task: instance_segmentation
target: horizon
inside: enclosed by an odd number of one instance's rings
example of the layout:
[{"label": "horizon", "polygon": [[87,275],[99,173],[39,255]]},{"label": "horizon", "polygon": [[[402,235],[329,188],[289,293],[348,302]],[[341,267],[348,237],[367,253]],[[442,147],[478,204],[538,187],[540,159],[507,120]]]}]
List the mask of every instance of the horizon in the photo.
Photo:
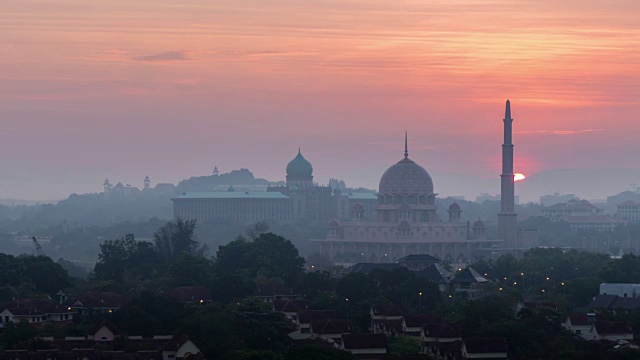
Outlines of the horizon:
[{"label": "horizon", "polygon": [[[0,101],[5,126],[0,143],[3,156],[0,198],[37,200],[67,197],[71,193],[99,192],[104,178],[138,186],[146,174],[157,184],[210,173],[216,165],[223,173],[234,168],[249,168],[256,176],[275,181],[284,180],[284,168],[301,145],[303,154],[314,165],[316,182],[325,184],[330,177],[344,179],[349,186],[376,188],[383,171],[402,158],[404,130],[409,132],[409,156],[429,172],[440,196],[461,195],[471,201],[481,192],[499,194],[500,150],[505,100],[511,99],[514,122],[515,170],[529,177],[516,186],[522,201],[538,200],[539,195],[570,192],[588,200],[629,190],[640,177],[637,165],[640,101],[640,55],[636,50],[640,35],[640,2],[621,0],[613,7],[605,0],[517,2],[496,0],[390,4],[379,0],[320,1],[308,4],[279,0],[266,4],[253,0],[225,1],[213,4],[200,0],[131,2],[98,0],[89,5],[78,0],[3,3],[3,22]],[[578,175],[550,178],[546,175],[572,169]]]}]

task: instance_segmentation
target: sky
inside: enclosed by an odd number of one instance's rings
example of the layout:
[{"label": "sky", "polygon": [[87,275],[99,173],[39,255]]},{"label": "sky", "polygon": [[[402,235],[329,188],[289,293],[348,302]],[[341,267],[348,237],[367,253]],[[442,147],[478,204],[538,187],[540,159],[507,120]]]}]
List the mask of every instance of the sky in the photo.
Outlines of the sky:
[{"label": "sky", "polygon": [[[440,195],[461,195],[473,199],[479,192],[499,192],[500,152],[505,101],[510,98],[514,120],[515,168],[530,178],[559,169],[606,175],[610,168],[627,175],[610,187],[584,175],[584,196],[600,197],[630,188],[638,175],[640,120],[640,1],[634,0],[430,0],[306,0],[2,0],[0,8],[0,198],[40,200],[65,198],[70,193],[100,192],[104,179],[141,187],[144,176],[149,175],[153,184],[210,174],[215,165],[223,172],[243,167],[264,178],[283,181],[286,164],[299,150],[314,166],[315,179],[322,184],[332,177],[344,179],[348,185],[375,188],[385,169],[402,158],[405,129],[409,132],[409,156],[428,170]],[[571,191],[550,181],[538,191]]]}]

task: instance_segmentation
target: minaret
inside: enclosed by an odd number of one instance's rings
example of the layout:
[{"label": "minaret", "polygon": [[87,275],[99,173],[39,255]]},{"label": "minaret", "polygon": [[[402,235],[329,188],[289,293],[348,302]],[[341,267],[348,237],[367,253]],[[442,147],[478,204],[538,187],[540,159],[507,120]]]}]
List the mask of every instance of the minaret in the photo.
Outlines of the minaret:
[{"label": "minaret", "polygon": [[406,129],[405,132],[405,144],[404,157],[405,159],[408,158],[408,137]]},{"label": "minaret", "polygon": [[514,163],[512,136],[512,125],[513,119],[511,118],[510,101],[507,99],[504,122],[504,142],[502,146],[502,165],[501,184],[501,209],[498,215],[498,231],[499,239],[503,240],[503,247],[508,248],[512,248],[516,247],[517,239],[517,215],[514,208],[514,180],[513,161]]},{"label": "minaret", "polygon": [[150,178],[147,176],[145,176],[144,181],[144,186],[143,191],[148,191],[150,188]]}]

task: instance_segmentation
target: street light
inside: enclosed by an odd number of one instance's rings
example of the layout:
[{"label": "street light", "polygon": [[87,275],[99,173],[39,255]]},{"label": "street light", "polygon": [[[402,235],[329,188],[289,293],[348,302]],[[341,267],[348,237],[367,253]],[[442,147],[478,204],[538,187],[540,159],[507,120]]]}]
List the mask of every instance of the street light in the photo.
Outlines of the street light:
[{"label": "street light", "polygon": [[421,314],[422,308],[422,299],[421,301],[423,293],[421,292],[419,292],[419,314]]}]

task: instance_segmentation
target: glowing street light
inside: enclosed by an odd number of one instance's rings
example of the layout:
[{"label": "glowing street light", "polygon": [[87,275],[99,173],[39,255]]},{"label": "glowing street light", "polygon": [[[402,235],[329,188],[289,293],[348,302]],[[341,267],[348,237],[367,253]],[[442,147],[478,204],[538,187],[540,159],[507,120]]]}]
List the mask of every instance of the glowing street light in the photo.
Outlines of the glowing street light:
[{"label": "glowing street light", "polygon": [[421,292],[419,292],[419,314],[421,314],[422,310],[422,299],[421,301],[423,293]]}]

